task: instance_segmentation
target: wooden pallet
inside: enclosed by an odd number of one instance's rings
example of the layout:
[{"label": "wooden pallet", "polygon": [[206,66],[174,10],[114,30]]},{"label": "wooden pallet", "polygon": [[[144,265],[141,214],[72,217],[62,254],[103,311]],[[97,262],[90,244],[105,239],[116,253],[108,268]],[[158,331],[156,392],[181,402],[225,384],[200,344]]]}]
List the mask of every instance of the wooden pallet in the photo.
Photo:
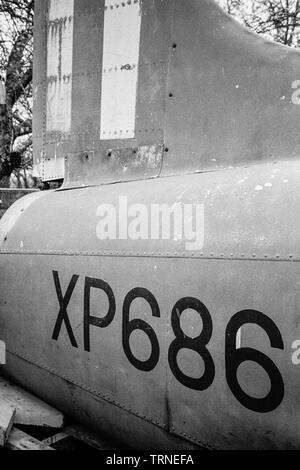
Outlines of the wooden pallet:
[{"label": "wooden pallet", "polygon": [[[31,431],[26,430],[26,432],[17,427],[13,426],[8,438],[5,444],[5,448],[11,450],[70,450],[74,451],[83,450],[91,450],[110,451],[118,449],[110,443],[81,425],[77,424],[73,424],[65,427],[59,430],[54,430],[49,437],[43,439],[34,437]],[[38,433],[42,431],[38,428],[36,428],[34,433]]]},{"label": "wooden pallet", "polygon": [[80,424],[72,422],[68,422],[68,417],[64,416],[62,413],[21,388],[0,377],[0,448],[12,450],[117,450],[117,447],[110,442]]}]

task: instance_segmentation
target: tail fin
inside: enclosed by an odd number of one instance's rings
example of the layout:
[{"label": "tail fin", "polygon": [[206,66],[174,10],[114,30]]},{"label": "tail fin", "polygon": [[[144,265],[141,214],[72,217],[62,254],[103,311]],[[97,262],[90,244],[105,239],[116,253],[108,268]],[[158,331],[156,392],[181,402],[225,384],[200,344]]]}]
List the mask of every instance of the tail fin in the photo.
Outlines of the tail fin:
[{"label": "tail fin", "polygon": [[268,41],[249,32],[219,8],[213,0],[88,0],[36,0],[35,50],[34,151],[45,181],[65,176],[65,186],[86,185],[146,178],[191,172],[208,171],[259,162],[298,158],[300,154],[300,139],[298,133],[300,118],[299,93],[300,79],[300,52]]}]

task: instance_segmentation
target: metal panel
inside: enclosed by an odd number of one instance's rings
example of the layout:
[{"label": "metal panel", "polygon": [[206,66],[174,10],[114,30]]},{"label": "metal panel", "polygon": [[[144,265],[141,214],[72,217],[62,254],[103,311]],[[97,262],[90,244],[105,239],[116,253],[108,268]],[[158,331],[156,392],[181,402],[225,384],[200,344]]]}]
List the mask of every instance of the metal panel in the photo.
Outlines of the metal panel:
[{"label": "metal panel", "polygon": [[[34,134],[36,152],[35,159],[45,179],[55,179],[63,176],[62,168],[66,163],[66,177],[65,186],[70,187],[128,180],[158,176],[161,170],[164,129],[164,120],[166,85],[170,47],[170,19],[172,15],[173,0],[157,0],[149,2],[123,2],[125,6],[117,3],[113,10],[105,8],[105,0],[91,0],[88,4],[83,0],[74,0],[74,18],[67,30],[69,39],[70,27],[74,30],[73,47],[73,60],[66,50],[72,44],[66,39],[62,46],[62,61],[68,69],[72,66],[72,75],[62,87],[67,86],[67,104],[61,108],[64,115],[59,122],[64,122],[59,129],[51,132],[47,131],[46,114],[46,103],[48,98],[44,93],[46,76],[45,67],[39,75],[40,85],[36,82],[36,105],[35,123],[39,131]],[[125,139],[113,134],[111,139],[100,139],[101,109],[109,114],[112,108],[111,103],[112,96],[119,96],[116,91],[109,97],[110,105],[102,105],[108,98],[107,86],[111,86],[111,80],[102,83],[103,78],[109,75],[125,77],[122,86],[131,86],[131,92],[121,90],[121,81],[116,85],[126,102],[131,97],[126,119],[130,116],[132,135],[125,133]],[[120,75],[114,70],[110,72],[103,68],[103,61],[107,62],[109,54],[108,41],[114,25],[106,24],[107,38],[104,37],[104,15],[108,18],[112,15],[127,26],[123,33],[133,39],[134,50],[127,39],[115,43],[130,46],[127,51],[121,51],[123,56]],[[40,37],[47,26],[47,2],[37,1],[37,7],[42,13],[36,17],[36,55],[39,59],[39,64],[45,61],[46,53],[45,39],[40,43]],[[146,162],[143,170],[136,164],[136,150],[144,147],[160,149],[156,155],[156,167],[152,166],[153,160]],[[106,154],[114,148],[120,153],[124,148],[124,156],[118,160],[128,159],[128,148],[132,148],[132,162],[124,173],[122,165],[113,167]],[[64,23],[64,15],[57,23],[49,24],[48,36],[57,49],[59,42],[55,38]],[[71,118],[69,112],[69,92],[72,88]],[[132,37],[132,28],[128,26],[133,19],[136,26],[135,32]],[[128,70],[129,61],[137,65],[133,70]],[[57,76],[57,61],[47,63],[55,66]],[[103,54],[104,41],[106,45],[105,58]],[[86,160],[85,153],[93,157]],[[118,98],[116,102],[120,104],[122,100]],[[49,30],[54,32],[52,37]]]},{"label": "metal panel", "polygon": [[95,141],[100,140],[100,117],[101,95],[102,65],[103,35],[104,9],[104,0],[75,0],[74,32],[73,81],[72,108],[72,127],[71,131],[70,142],[64,146],[65,154],[70,156],[81,151],[94,150],[95,145]]},{"label": "metal panel", "polygon": [[[136,114],[136,135],[134,139],[100,140],[104,0],[75,0],[75,32],[72,125],[71,134],[53,133],[42,145],[47,158],[67,156],[67,188],[91,184],[97,187],[32,195],[16,203],[4,216],[0,223],[1,269],[0,328],[7,343],[9,360],[6,371],[22,383],[99,429],[130,441],[137,447],[171,448],[178,445],[178,437],[188,444],[233,448],[299,448],[299,357],[293,362],[295,340],[299,342],[299,218],[295,217],[299,210],[299,139],[295,131],[300,115],[299,107],[291,104],[292,82],[300,77],[299,53],[262,40],[245,31],[210,0],[179,0],[158,0],[142,2],[141,35]],[[204,206],[204,245],[188,251],[185,238],[102,238],[98,236],[101,203],[117,208],[122,196],[127,196],[128,205],[139,203],[148,208],[153,204],[165,203],[170,207],[187,204],[199,204]],[[157,340],[158,359],[151,370],[139,370],[129,359],[124,346],[124,301],[129,291],[136,287],[148,290],[157,300],[160,315],[154,315],[144,298],[134,299],[129,318],[144,320],[148,325],[144,331],[131,331],[129,346],[142,361],[150,357],[151,347],[145,335],[152,330]],[[255,410],[245,405],[244,394],[234,395],[227,374],[234,374],[250,401],[263,398],[271,388],[275,393],[276,408]],[[112,323],[104,325],[110,297],[94,288],[91,298],[84,295],[87,279],[105,280],[114,293],[116,310]],[[225,350],[225,337],[240,348],[255,348],[264,358],[261,368],[251,359],[234,371],[236,354]],[[52,336],[59,309],[68,312],[74,339],[64,324],[57,339]],[[242,310],[247,322],[236,335],[226,332],[233,315]],[[90,326],[90,350],[84,349],[85,321],[89,306],[95,318]],[[179,308],[176,304],[180,298],[188,299],[189,306],[180,321],[182,332],[178,335]],[[266,329],[249,321],[249,310],[262,312]],[[211,380],[196,389],[195,384],[208,368]],[[179,174],[172,178],[148,179],[160,174],[165,149],[163,175]],[[271,385],[263,370],[271,361],[273,379]],[[149,180],[112,185],[103,183],[145,178]],[[199,312],[189,304],[192,297],[201,301]],[[37,2],[38,21],[42,21],[41,3]],[[116,222],[118,230],[125,220],[120,216]],[[167,84],[169,56],[173,59]],[[268,79],[271,74],[274,86],[270,87]],[[169,102],[165,117],[165,96]],[[68,299],[68,286],[74,289]]]},{"label": "metal panel", "polygon": [[136,108],[137,81],[138,79],[141,21],[141,6],[138,0],[127,3],[116,4],[114,0],[105,0],[104,28],[103,49],[102,78],[101,109],[101,140],[128,139],[135,137]]},{"label": "metal panel", "polygon": [[[74,70],[72,124],[72,142],[69,147],[65,144],[60,145],[60,152],[65,151],[68,155],[66,163],[66,177],[64,186],[69,188],[78,186],[148,178],[158,176],[161,169],[163,154],[165,91],[170,47],[170,26],[168,22],[173,6],[172,0],[145,2],[140,4],[141,14],[141,25],[138,80],[136,94],[135,139],[122,139],[100,140],[101,103],[103,102],[102,91],[102,80],[106,73],[102,66],[102,51],[104,42],[103,31],[105,8],[104,1],[93,3],[87,8],[86,3],[81,0],[76,0],[75,7]],[[119,4],[122,9],[137,8],[137,4]],[[136,157],[141,151],[144,156],[142,160]],[[114,149],[119,158],[113,157]],[[128,70],[123,70],[125,78]],[[148,148],[153,150],[144,152]],[[148,154],[150,159],[145,159]]]},{"label": "metal panel", "polygon": [[300,119],[300,106],[292,103],[293,83],[300,75],[300,56],[299,51],[268,41],[248,31],[219,7],[211,0],[174,0],[174,16],[173,41],[177,46],[173,51],[167,93],[171,93],[167,107],[165,143],[169,151],[165,156],[162,175],[178,174],[185,172],[206,171],[263,161],[276,161],[280,159],[297,158],[300,152],[300,145],[298,134],[294,132]]},{"label": "metal panel", "polygon": [[64,162],[66,153],[61,148],[60,144],[68,139],[71,128],[72,63],[73,59],[73,30],[74,0],[70,0],[63,2],[59,0],[50,0],[46,2],[36,1],[35,28],[35,56],[34,79],[34,159],[37,170],[43,180],[55,180],[64,178]]},{"label": "metal panel", "polygon": [[[160,175],[162,160],[155,170],[136,174],[133,169],[123,174],[120,170],[112,174],[110,165],[106,165],[105,152],[110,149],[134,148],[142,146],[165,146],[163,175],[212,170],[261,161],[276,161],[280,158],[295,158],[300,152],[298,135],[293,131],[300,117],[300,107],[292,103],[293,83],[300,76],[299,52],[264,40],[248,32],[226,14],[211,0],[187,0],[183,8],[181,0],[158,0],[127,5],[116,3],[114,8],[105,10],[104,0],[93,2],[87,7],[82,0],[75,0],[75,21],[74,70],[72,102],[72,132],[48,135],[48,141],[57,145],[47,145],[44,126],[43,152],[47,158],[67,158],[67,170],[66,187],[70,187],[153,177]],[[121,12],[134,12],[136,20],[137,9],[141,9],[141,20],[138,81],[136,96],[135,139],[122,139],[100,140],[101,105],[108,95],[104,90],[113,83],[103,78],[110,75],[128,77],[137,73],[137,69],[126,70],[127,63],[121,72],[103,72],[103,43],[109,43],[103,36],[104,16],[120,18]],[[40,129],[36,122],[35,147],[39,153],[35,158],[39,159],[42,140]],[[129,115],[133,121],[134,86],[129,93],[124,93],[131,103]],[[86,151],[93,152],[94,157],[87,166],[83,156]],[[36,32],[37,42],[42,38],[37,25]],[[136,58],[138,40],[131,52]],[[102,110],[112,111],[113,106],[105,105]],[[41,106],[41,99],[36,96],[37,109]],[[36,93],[40,95],[42,87],[37,84]],[[37,21],[43,21],[42,15],[37,14]],[[112,28],[107,26],[107,34],[112,34]],[[137,28],[133,36],[137,39],[139,33]],[[273,84],[269,86],[269,78],[272,74]],[[171,56],[171,67],[169,72],[169,60]],[[121,107],[122,100],[117,100]]]},{"label": "metal panel", "polygon": [[73,28],[74,0],[50,0],[49,6],[48,21],[47,64],[47,78],[48,82],[47,91],[47,132],[69,132],[71,127],[71,104],[73,61]]},{"label": "metal panel", "polygon": [[[292,343],[299,338],[299,293],[297,287],[299,275],[299,218],[295,218],[299,201],[294,197],[299,186],[299,161],[276,164],[267,164],[219,172],[160,179],[32,195],[19,202],[5,214],[0,224],[1,268],[0,328],[11,358],[6,370],[26,385],[30,382],[21,371],[28,369],[31,386],[52,401],[87,421],[100,430],[131,441],[136,437],[136,447],[168,447],[174,436],[197,445],[214,446],[225,448],[268,448],[275,445],[279,448],[299,448],[299,381],[298,366],[292,362]],[[97,239],[98,209],[102,202],[117,207],[120,196],[127,196],[129,206],[138,202],[148,207],[155,203],[204,204],[205,236],[203,250],[187,251],[184,239]],[[225,333],[230,320],[239,310],[254,309],[268,317],[278,327],[285,349],[274,345],[274,331],[251,324],[244,325],[240,335],[242,348],[253,348],[265,354],[279,370],[284,386],[283,398],[273,410],[263,412],[250,410],[232,392],[228,385],[224,367]],[[173,308],[180,298],[198,298],[208,310],[213,326],[212,335],[207,344],[207,318],[202,321],[194,308],[186,309],[180,323],[185,335],[175,360],[185,376],[196,379],[202,376],[204,370],[203,357],[207,368],[207,352],[211,355],[215,370],[212,382],[201,391],[179,381],[171,367],[170,348],[175,339],[174,317],[179,311]],[[145,334],[152,328],[158,341],[158,359],[151,370],[139,370],[129,359],[124,350],[124,301],[130,290],[137,287],[145,289],[154,296],[159,307],[159,316],[154,316],[149,303],[141,297],[132,302],[129,318],[144,320],[149,326],[145,331],[132,331],[129,344],[134,355],[142,361],[147,360],[151,352],[151,343]],[[116,309],[112,322],[105,326],[102,322],[90,325],[90,352],[84,348],[83,312],[87,313],[85,295],[86,277],[105,281],[113,291]],[[268,376],[258,365],[245,361],[238,373],[239,382],[247,395],[260,398],[268,394]],[[105,319],[110,300],[104,292],[95,288],[92,292],[89,313],[100,319]],[[77,345],[72,344],[64,322],[57,340],[51,339],[60,308],[65,305]],[[51,392],[39,382],[42,373],[51,376]],[[72,276],[77,276],[70,298],[66,295]],[[66,387],[72,387],[72,400],[65,400]],[[277,379],[272,385],[280,396],[280,383]],[[53,271],[58,273],[61,295],[54,278]],[[98,405],[91,408],[91,396]],[[147,443],[141,439],[148,430]],[[38,220],[39,230],[33,233]],[[149,431],[149,424],[153,425],[153,433]],[[199,339],[188,343],[188,338]]]},{"label": "metal panel", "polygon": [[[1,323],[2,336],[6,342],[9,355],[13,354],[6,369],[17,372],[16,380],[21,381],[21,370],[26,366],[31,379],[23,379],[34,391],[41,390],[55,405],[81,416],[97,429],[127,442],[135,436],[135,448],[167,448],[165,440],[159,440],[157,434],[149,429],[144,443],[140,438],[149,424],[169,432],[169,438],[178,436],[195,444],[220,448],[299,448],[299,399],[297,392],[299,384],[297,367],[292,364],[290,347],[300,331],[293,329],[297,316],[292,304],[266,293],[285,290],[287,297],[299,300],[296,287],[300,264],[221,260],[217,263],[210,260],[117,258],[37,256],[30,260],[24,256],[24,268],[20,271],[20,263],[15,264],[16,258],[2,257],[2,266],[10,265],[9,277],[1,281],[3,296],[9,307],[9,313]],[[247,409],[233,396],[226,383],[224,364],[224,346],[226,326],[233,315],[246,308],[253,308],[261,311],[277,324],[284,339],[285,351],[272,348],[264,331],[247,324],[243,329],[242,346],[259,350],[268,356],[278,367],[284,379],[285,387],[284,401],[276,411],[262,415]],[[174,376],[168,364],[168,350],[175,337],[170,325],[172,309],[177,301],[184,297],[198,298],[208,309],[213,321],[213,335],[207,347],[215,363],[215,379],[207,390],[197,391],[182,385]],[[127,359],[122,348],[121,318],[123,301],[127,293],[136,286],[145,287],[155,296],[161,311],[161,318],[153,318],[148,303],[140,300],[131,309],[130,319],[143,319],[155,332],[160,347],[159,362],[151,372],[138,371]],[[105,280],[112,288],[118,304],[115,320],[105,329],[90,327],[91,353],[83,351],[83,315],[82,310],[85,276]],[[73,274],[80,276],[68,306],[68,312],[78,347],[72,347],[64,325],[57,342],[51,339],[59,308],[52,276],[52,268],[58,271],[63,294],[65,293]],[[264,397],[268,392],[268,376],[261,373],[260,369],[246,364],[238,377],[246,393]],[[186,347],[178,356],[178,365],[186,376],[201,377],[204,370],[202,356]],[[130,343],[134,355],[143,360],[149,358],[150,344],[146,336],[141,333],[132,336]],[[181,322],[187,337],[194,337],[201,333],[201,319],[190,309]],[[95,291],[92,303],[92,314],[101,317],[107,312],[107,298]],[[39,297],[34,285],[28,282],[24,297],[24,274],[34,272],[39,274]],[[47,391],[39,382],[40,369],[57,378],[52,380],[51,395],[47,376]],[[87,418],[90,396],[104,404],[98,413],[96,405]],[[61,379],[68,382],[72,390],[72,400],[66,401]],[[26,361],[17,369],[16,356]],[[13,276],[15,288],[14,294],[9,287]],[[176,284],[171,273],[178,272]],[[84,390],[86,400],[79,401]],[[43,315],[41,318],[41,301],[43,301]],[[127,417],[121,412],[127,410]],[[161,279],[169,280],[162,284]],[[15,335],[8,334],[13,330]]]},{"label": "metal panel", "polygon": [[[44,217],[44,201],[40,201],[41,207],[36,203],[31,216],[18,218],[17,210],[15,216],[19,229],[11,233],[2,248],[9,250],[19,246],[22,233],[23,249],[35,252],[38,246],[40,251],[58,251],[65,250],[85,253],[90,251],[101,254],[152,255],[217,259],[227,259],[294,260],[299,259],[298,232],[297,220],[298,203],[294,195],[298,193],[299,181],[299,162],[291,161],[276,164],[267,164],[245,168],[239,168],[229,171],[209,172],[202,175],[185,175],[177,177],[133,182],[129,184],[105,185],[86,190],[62,191],[49,195],[47,199],[47,218],[55,220],[55,224],[43,224],[45,234],[40,226],[38,242],[32,236],[32,227],[37,223],[30,220]],[[118,239],[99,240],[96,235],[96,228],[100,218],[96,215],[99,204],[104,203],[119,207],[119,197],[127,197],[128,205],[142,204],[149,208],[153,204],[168,204],[171,208],[174,203],[183,204],[204,204],[205,234],[203,249],[186,250],[184,239],[136,240],[127,239],[119,243]],[[82,216],[76,216],[78,210]]]},{"label": "metal panel", "polygon": [[[84,144],[85,151],[72,154],[72,161],[68,168],[66,175],[68,182],[63,187],[72,187],[87,184],[88,180],[92,184],[97,184],[99,174],[102,170],[102,183],[110,183],[113,174],[114,180],[118,181],[136,179],[143,179],[156,174],[160,169],[163,156],[163,146],[154,145],[148,146],[147,145],[115,148],[109,148],[104,151],[94,150],[90,150],[88,145]],[[91,167],[95,173],[93,178],[91,174]],[[80,175],[76,170],[80,169]]]},{"label": "metal panel", "polygon": [[[56,153],[57,149],[56,145],[53,145],[54,151],[54,158],[45,158],[43,161],[43,179],[48,181],[52,181],[59,180],[63,178],[65,174],[65,161],[62,155],[58,157]],[[50,149],[50,145],[47,145],[46,149]]]},{"label": "metal panel", "polygon": [[[15,354],[7,353],[7,360],[11,377],[18,377],[18,381],[28,390],[39,396],[43,396],[45,401],[64,411],[86,425],[89,429],[93,428],[98,432],[118,442],[122,441],[122,436],[126,434],[126,447],[137,449],[149,448],[152,442],[157,444],[155,448],[178,451],[197,450],[199,446],[170,434],[165,430],[124,409],[119,402],[111,403],[87,389],[82,385],[78,386],[55,374],[50,369],[46,369],[30,362],[29,358],[24,359]],[[31,371],[33,367],[36,373],[36,378],[34,383],[31,378]],[[53,390],[58,386],[61,394],[53,394]]]},{"label": "metal panel", "polygon": [[35,37],[34,54],[33,81],[33,152],[34,164],[39,175],[42,176],[42,171],[44,151],[44,142],[46,139],[46,115],[45,98],[46,76],[47,62],[46,51],[47,47],[46,22],[45,2],[40,1],[38,0],[35,4],[34,29],[34,39]]},{"label": "metal panel", "polygon": [[167,79],[169,68],[169,63],[173,45],[171,34],[174,4],[172,0],[164,0],[162,1],[152,1],[143,3],[142,17],[141,40],[140,48],[141,52],[138,89],[137,98],[136,135],[140,144],[155,145],[162,145],[164,142],[165,112],[167,96]]}]

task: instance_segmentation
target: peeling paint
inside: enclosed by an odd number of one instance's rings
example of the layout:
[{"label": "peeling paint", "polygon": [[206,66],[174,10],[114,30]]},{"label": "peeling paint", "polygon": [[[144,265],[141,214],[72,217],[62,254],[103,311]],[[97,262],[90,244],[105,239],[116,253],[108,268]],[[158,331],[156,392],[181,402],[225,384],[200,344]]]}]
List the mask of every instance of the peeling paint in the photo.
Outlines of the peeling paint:
[{"label": "peeling paint", "polygon": [[[48,28],[47,51],[47,131],[54,131],[69,132],[71,124],[71,103],[72,83],[73,53],[73,26],[74,0],[67,0],[63,2],[59,2],[52,0],[50,2]],[[73,21],[67,21],[68,17]]]}]

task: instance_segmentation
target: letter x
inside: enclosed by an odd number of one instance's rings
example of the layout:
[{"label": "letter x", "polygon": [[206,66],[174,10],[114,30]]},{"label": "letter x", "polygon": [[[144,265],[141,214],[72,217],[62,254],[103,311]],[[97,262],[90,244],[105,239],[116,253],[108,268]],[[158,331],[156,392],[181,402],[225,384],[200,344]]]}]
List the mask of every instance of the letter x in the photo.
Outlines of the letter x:
[{"label": "letter x", "polygon": [[57,341],[61,330],[61,328],[64,321],[66,327],[69,338],[73,347],[78,348],[78,346],[73,332],[67,312],[67,308],[77,282],[80,276],[74,274],[67,289],[65,296],[63,296],[60,283],[59,276],[57,271],[53,271],[53,276],[57,295],[60,307],[60,310],[58,316],[53,333],[52,339]]}]

